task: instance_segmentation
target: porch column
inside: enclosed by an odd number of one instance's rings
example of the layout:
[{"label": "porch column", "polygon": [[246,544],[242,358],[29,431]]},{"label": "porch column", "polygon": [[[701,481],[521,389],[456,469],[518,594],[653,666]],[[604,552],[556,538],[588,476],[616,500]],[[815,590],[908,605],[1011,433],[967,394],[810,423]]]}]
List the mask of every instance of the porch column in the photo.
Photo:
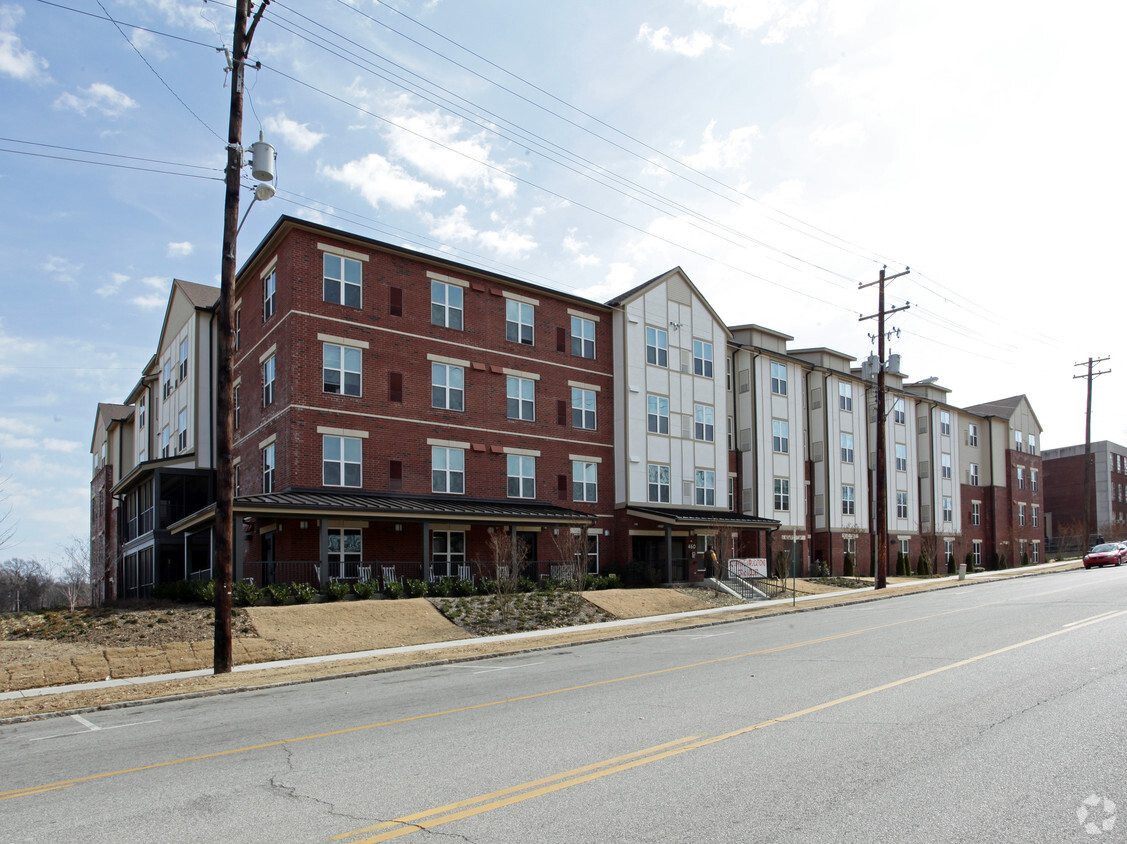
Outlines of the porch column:
[{"label": "porch column", "polygon": [[184,568],[183,579],[187,581],[189,573],[189,541],[188,543],[189,532],[185,531],[183,535],[183,544]]},{"label": "porch column", "polygon": [[320,518],[318,563],[323,574],[320,585],[328,582],[331,575],[327,568],[328,554],[328,518]]},{"label": "porch column", "polygon": [[664,527],[665,537],[666,559],[666,565],[667,573],[666,584],[670,586],[673,582],[673,569],[672,546],[672,534],[671,525],[667,523]]},{"label": "porch column", "polygon": [[[246,534],[243,528],[242,518],[234,518],[233,522],[235,526],[232,541],[234,576],[233,582],[238,582],[244,580],[244,566],[246,550]],[[259,579],[265,582],[266,567],[263,567],[262,574]]]},{"label": "porch column", "polygon": [[423,570],[422,577],[424,581],[429,582],[431,573],[431,527],[429,522],[422,522],[422,556]]}]

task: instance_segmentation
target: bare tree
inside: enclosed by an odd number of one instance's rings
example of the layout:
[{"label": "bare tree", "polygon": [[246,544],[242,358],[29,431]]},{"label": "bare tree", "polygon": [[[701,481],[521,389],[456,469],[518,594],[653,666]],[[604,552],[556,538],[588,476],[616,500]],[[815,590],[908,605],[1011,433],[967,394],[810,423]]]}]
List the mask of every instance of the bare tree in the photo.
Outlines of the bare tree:
[{"label": "bare tree", "polygon": [[1087,550],[1086,530],[1081,520],[1072,520],[1066,522],[1062,522],[1057,526],[1058,542],[1058,551],[1061,555],[1074,554],[1081,554]]},{"label": "bare tree", "polygon": [[488,545],[495,568],[496,579],[495,586],[499,601],[499,609],[503,620],[508,620],[513,611],[514,597],[519,590],[521,570],[528,557],[529,545],[505,527],[494,527],[489,529],[489,538]]},{"label": "bare tree", "polygon": [[85,605],[91,603],[91,580],[90,547],[87,541],[80,537],[75,536],[63,549],[62,570],[58,585],[71,610],[81,604]]},{"label": "bare tree", "polygon": [[559,569],[560,579],[564,588],[573,594],[573,603],[577,609],[582,600],[581,594],[586,582],[589,541],[585,525],[580,528],[564,528],[551,536],[560,560]]},{"label": "bare tree", "polygon": [[715,531],[712,536],[707,538],[707,547],[711,549],[716,556],[715,569],[711,575],[716,579],[722,581],[728,579],[728,564],[733,555],[733,547],[732,534],[722,525],[717,523],[709,528]]},{"label": "bare tree", "polygon": [[12,558],[0,564],[0,611],[16,611],[42,608],[49,595],[52,582],[47,570],[37,561],[17,558]]}]

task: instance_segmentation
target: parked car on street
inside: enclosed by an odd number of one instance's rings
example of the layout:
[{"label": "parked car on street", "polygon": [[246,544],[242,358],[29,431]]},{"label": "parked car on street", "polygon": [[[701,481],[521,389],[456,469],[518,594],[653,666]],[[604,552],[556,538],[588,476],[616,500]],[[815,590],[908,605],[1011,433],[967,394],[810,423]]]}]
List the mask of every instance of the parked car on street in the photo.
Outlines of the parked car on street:
[{"label": "parked car on street", "polygon": [[1118,566],[1127,559],[1127,546],[1121,543],[1103,543],[1095,546],[1085,555],[1083,562],[1085,569],[1095,566],[1113,565]]}]

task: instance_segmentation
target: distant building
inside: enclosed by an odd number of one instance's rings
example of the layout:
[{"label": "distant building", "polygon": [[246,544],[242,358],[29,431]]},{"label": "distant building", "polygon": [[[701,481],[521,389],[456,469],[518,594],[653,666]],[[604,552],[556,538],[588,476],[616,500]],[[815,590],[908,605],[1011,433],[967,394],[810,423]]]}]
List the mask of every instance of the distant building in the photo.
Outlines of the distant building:
[{"label": "distant building", "polygon": [[1045,450],[1043,456],[1045,479],[1045,506],[1050,539],[1057,545],[1069,546],[1070,550],[1079,550],[1099,537],[1109,541],[1127,539],[1127,447],[1106,440],[1090,443],[1091,473],[1089,485],[1090,521],[1088,529],[1084,529],[1085,512],[1084,499],[1084,444]]}]

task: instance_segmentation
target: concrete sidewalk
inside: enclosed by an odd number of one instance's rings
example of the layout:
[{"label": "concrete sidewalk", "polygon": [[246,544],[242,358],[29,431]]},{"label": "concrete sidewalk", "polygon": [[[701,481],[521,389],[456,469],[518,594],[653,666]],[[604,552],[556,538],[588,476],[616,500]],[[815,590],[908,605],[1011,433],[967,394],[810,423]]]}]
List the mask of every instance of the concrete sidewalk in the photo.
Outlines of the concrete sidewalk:
[{"label": "concrete sidewalk", "polygon": [[[611,634],[623,628],[698,618],[704,620],[752,611],[803,605],[818,601],[836,607],[841,599],[860,600],[882,598],[872,586],[861,589],[847,590],[700,610],[641,618],[625,619],[575,627],[556,628],[501,635],[294,659],[252,663],[235,666],[232,673],[248,675],[246,686],[255,686],[254,673],[306,665],[318,665],[416,653],[424,655],[431,651],[476,648],[494,643],[562,639],[579,631],[588,632],[606,631]],[[141,686],[213,676],[212,669],[194,670],[27,689],[0,693],[0,702],[103,689]],[[967,581],[994,580],[1029,574],[1039,574],[1076,566],[1077,560],[1005,570],[974,573],[966,576]],[[883,595],[891,596],[910,587],[915,591],[958,584],[957,575],[918,582],[890,583]],[[552,646],[540,643],[539,647]]]}]

